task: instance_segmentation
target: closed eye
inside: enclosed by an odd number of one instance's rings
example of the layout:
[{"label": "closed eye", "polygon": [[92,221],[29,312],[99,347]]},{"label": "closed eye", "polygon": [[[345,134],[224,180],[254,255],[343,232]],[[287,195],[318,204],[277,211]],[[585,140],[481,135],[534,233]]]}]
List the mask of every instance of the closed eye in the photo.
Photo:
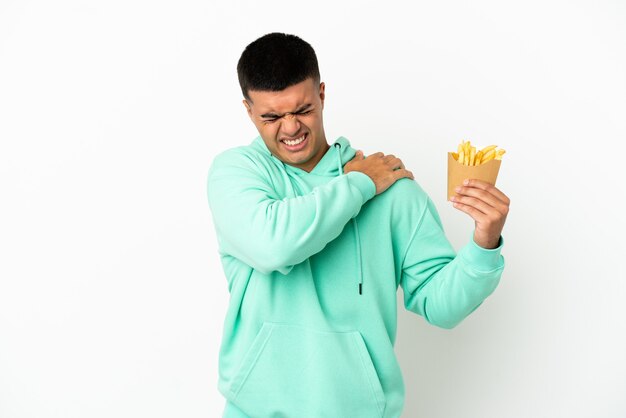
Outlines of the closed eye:
[{"label": "closed eye", "polygon": [[[270,117],[270,115],[266,115],[268,116],[261,116],[265,118],[261,121],[265,124],[273,123],[274,122],[280,119],[282,117]],[[292,114],[296,115],[300,116],[300,115],[304,116],[309,114],[314,111],[311,109],[309,110],[295,112]]]}]

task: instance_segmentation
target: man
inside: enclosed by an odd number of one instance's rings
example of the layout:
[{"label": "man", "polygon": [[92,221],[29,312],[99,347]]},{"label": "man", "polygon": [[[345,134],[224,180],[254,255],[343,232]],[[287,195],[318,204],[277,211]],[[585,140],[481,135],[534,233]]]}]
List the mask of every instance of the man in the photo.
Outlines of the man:
[{"label": "man", "polygon": [[504,267],[501,235],[510,201],[499,189],[474,179],[460,189],[454,205],[475,219],[475,228],[467,244],[456,255],[445,235],[435,206],[398,157],[377,152],[366,157],[341,136],[330,146],[325,136],[322,116],[326,85],[321,81],[315,52],[309,44],[294,35],[271,33],[252,42],[242,53],[237,68],[246,111],[260,134],[250,144],[229,149],[214,157],[208,176],[208,198],[230,295],[219,359],[219,390],[227,400],[223,417],[316,417],[359,418],[400,417],[404,402],[404,385],[393,347],[396,335],[396,290],[402,286],[405,308],[423,316],[431,324],[445,328],[454,327],[481,304],[497,285]]}]

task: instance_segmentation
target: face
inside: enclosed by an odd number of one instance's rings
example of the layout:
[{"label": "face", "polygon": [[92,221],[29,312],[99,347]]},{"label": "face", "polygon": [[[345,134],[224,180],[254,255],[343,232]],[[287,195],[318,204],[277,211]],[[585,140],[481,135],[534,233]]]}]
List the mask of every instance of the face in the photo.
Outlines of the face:
[{"label": "face", "polygon": [[248,91],[251,101],[243,99],[243,102],[251,119],[270,152],[283,162],[310,172],[323,156],[329,147],[325,137],[322,114],[325,94],[324,93],[325,86],[323,82],[317,87],[311,77],[299,83],[277,92],[265,91]]}]

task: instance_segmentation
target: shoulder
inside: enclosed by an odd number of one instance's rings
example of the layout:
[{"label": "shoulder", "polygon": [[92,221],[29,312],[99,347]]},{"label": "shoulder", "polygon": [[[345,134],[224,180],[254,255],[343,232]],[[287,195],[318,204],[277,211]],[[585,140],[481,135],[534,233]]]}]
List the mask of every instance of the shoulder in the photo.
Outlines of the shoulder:
[{"label": "shoulder", "polygon": [[222,151],[215,155],[210,165],[209,174],[219,170],[236,170],[265,171],[267,166],[271,163],[270,156],[257,146],[256,140],[248,145],[242,145],[233,147]]},{"label": "shoulder", "polygon": [[427,212],[437,212],[434,204],[429,195],[417,181],[407,178],[403,178],[398,180],[384,192],[376,197],[381,199],[380,203],[388,208],[393,223],[402,229],[413,230]]},{"label": "shoulder", "polygon": [[424,208],[427,204],[429,199],[430,199],[428,195],[421,185],[417,181],[407,178],[402,178],[398,180],[384,192],[379,196],[385,196],[393,202],[395,207],[396,206],[411,208],[419,207]]}]

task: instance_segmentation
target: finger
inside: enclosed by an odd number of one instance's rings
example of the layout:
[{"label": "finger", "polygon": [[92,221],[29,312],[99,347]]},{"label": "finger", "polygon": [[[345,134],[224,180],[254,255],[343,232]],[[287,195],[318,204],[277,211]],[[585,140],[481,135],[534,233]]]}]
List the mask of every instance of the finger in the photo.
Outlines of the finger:
[{"label": "finger", "polygon": [[450,201],[454,202],[459,203],[472,207],[480,212],[484,215],[489,215],[495,212],[499,212],[495,208],[487,204],[481,200],[473,197],[465,196],[452,196]]},{"label": "finger", "polygon": [[384,153],[382,152],[377,152],[367,157],[379,157],[379,158],[384,156]]},{"label": "finger", "polygon": [[[486,191],[494,195],[503,202],[508,205],[510,202],[509,198],[497,188],[495,186],[481,180],[475,179],[466,179],[462,185],[469,187],[475,187]],[[467,181],[467,184],[464,183]]]},{"label": "finger", "polygon": [[399,168],[402,166],[402,161],[398,158],[394,157],[386,161],[387,165],[388,165],[394,169]]},{"label": "finger", "polygon": [[395,157],[393,154],[388,154],[390,155],[386,155],[382,158],[385,163],[394,170],[401,168],[405,168],[400,158]]},{"label": "finger", "polygon": [[459,196],[470,196],[481,200],[500,212],[504,214],[507,210],[507,204],[499,199],[495,195],[483,190],[479,189],[475,187],[460,187],[455,188],[455,190]]},{"label": "finger", "polygon": [[405,167],[401,160],[399,159],[397,159],[393,164],[392,166],[394,170],[399,169],[404,169]]},{"label": "finger", "polygon": [[363,152],[361,150],[357,150],[352,160],[360,160],[364,159]]},{"label": "finger", "polygon": [[414,176],[412,172],[410,170],[402,169],[392,171],[393,175],[396,180],[405,177],[410,178],[414,180]]},{"label": "finger", "polygon": [[477,222],[484,222],[486,219],[486,215],[471,206],[461,203],[457,202],[453,202],[453,207],[454,207],[459,210],[468,214],[473,219]]}]

